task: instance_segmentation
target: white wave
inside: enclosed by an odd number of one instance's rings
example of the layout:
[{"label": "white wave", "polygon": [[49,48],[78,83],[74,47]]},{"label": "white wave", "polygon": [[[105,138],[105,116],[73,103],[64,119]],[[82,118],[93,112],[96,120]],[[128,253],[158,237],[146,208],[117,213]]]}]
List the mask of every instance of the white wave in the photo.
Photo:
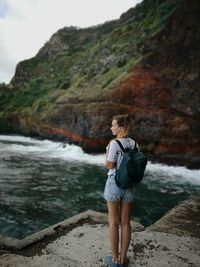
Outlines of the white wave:
[{"label": "white wave", "polygon": [[[1,147],[0,146],[0,150],[5,150],[14,153],[24,154],[37,157],[52,158],[59,158],[68,161],[74,161],[85,162],[85,163],[103,166],[105,161],[105,154],[100,154],[96,155],[88,154],[83,151],[81,147],[71,144],[65,144],[61,142],[56,142],[48,140],[38,140],[33,138],[16,135],[0,135],[0,141],[9,141],[10,143]],[[185,183],[194,184],[200,185],[200,170],[191,170],[185,167],[175,166],[170,166],[163,164],[156,164],[149,162],[147,166],[146,173],[146,182],[156,181],[155,182],[159,180],[162,184],[166,184],[170,182],[174,184],[181,184]]]},{"label": "white wave", "polygon": [[13,136],[0,135],[0,141],[7,141],[12,142],[1,148],[0,150],[5,150],[8,152],[23,154],[27,154],[33,156],[39,157],[56,158],[60,158],[64,160],[71,161],[76,161],[83,162],[91,164],[99,165],[103,165],[105,158],[104,154],[93,155],[85,153],[84,152],[81,147],[75,145],[65,144],[60,142],[56,142],[48,140],[39,140],[32,138],[28,137],[18,136],[17,135]]},{"label": "white wave", "polygon": [[[156,164],[149,162],[147,166],[146,172],[147,178],[148,176],[150,180],[156,180],[160,179],[161,182],[164,183],[172,182],[177,184],[178,183],[182,184],[183,183],[197,184],[200,185],[200,170],[192,170],[187,168],[183,166],[171,166],[164,164],[160,164],[156,163]],[[152,175],[147,175],[150,173]]]},{"label": "white wave", "polygon": [[19,135],[0,135],[0,141],[5,141],[18,142],[22,142],[26,143],[28,142],[37,143],[42,141],[29,137],[26,137]]}]

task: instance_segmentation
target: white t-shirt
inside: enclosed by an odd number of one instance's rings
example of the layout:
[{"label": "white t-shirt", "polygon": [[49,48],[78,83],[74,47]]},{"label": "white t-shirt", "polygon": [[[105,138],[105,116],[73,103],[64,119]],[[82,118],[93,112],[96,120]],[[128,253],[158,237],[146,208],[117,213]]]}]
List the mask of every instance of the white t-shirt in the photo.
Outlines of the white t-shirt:
[{"label": "white t-shirt", "polygon": [[[120,164],[123,157],[123,152],[118,144],[115,140],[112,140],[109,144],[106,149],[108,150],[107,159],[109,161],[118,163],[117,164],[117,169],[118,168]],[[126,138],[122,138],[118,139],[121,143],[124,148],[129,148],[133,149],[135,145],[135,141],[132,139],[128,137]],[[109,169],[108,173],[109,175],[115,173],[116,169],[116,168],[112,168],[114,169]],[[139,148],[137,144],[138,150]]]}]

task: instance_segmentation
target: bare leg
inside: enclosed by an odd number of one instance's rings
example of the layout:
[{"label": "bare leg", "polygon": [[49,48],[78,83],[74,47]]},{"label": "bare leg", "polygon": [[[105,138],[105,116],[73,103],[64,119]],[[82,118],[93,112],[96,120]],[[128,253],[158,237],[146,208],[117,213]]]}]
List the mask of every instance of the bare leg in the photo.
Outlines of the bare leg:
[{"label": "bare leg", "polygon": [[109,215],[109,234],[110,244],[112,256],[112,261],[115,263],[119,262],[118,261],[118,257],[119,241],[119,233],[120,215],[120,203],[118,202],[107,202]]},{"label": "bare leg", "polygon": [[131,237],[131,228],[130,219],[131,211],[133,204],[131,203],[123,203],[122,201],[121,206],[121,248],[120,263],[122,264],[126,262],[126,256],[128,249]]}]

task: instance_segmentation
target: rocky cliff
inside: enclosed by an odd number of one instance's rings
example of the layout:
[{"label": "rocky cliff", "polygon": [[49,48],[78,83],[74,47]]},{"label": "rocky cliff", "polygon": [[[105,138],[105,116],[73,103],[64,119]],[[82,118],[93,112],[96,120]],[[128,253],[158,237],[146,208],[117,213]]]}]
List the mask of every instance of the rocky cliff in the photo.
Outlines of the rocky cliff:
[{"label": "rocky cliff", "polygon": [[200,53],[199,45],[200,37],[200,4],[198,0],[181,0],[177,1],[167,0],[144,0],[142,3],[122,14],[119,20],[109,22],[92,28],[78,29],[73,27],[61,29],[45,44],[34,58],[19,63],[14,77],[9,85],[0,86],[1,97],[0,126],[0,132],[16,132],[28,135],[34,135],[71,142],[81,145],[88,152],[103,152],[106,144],[111,137],[110,128],[111,119],[113,115],[128,112],[135,117],[132,135],[152,159],[175,164],[185,164],[191,167],[198,167],[200,163],[200,119],[199,111],[200,89],[199,69]]}]

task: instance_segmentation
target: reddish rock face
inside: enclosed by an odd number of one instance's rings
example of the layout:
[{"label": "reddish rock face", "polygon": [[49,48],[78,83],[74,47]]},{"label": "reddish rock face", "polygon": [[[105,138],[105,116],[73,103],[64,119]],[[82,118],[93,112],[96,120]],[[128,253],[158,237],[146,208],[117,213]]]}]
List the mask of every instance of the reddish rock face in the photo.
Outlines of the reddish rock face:
[{"label": "reddish rock face", "polygon": [[136,106],[140,108],[164,108],[168,107],[169,102],[170,98],[170,92],[164,87],[160,81],[155,79],[150,71],[146,69],[139,63],[131,70],[129,76],[126,80],[122,82],[118,88],[108,96],[109,98],[114,100],[114,101],[118,102],[132,106]]},{"label": "reddish rock face", "polygon": [[86,99],[81,102],[76,98],[74,104],[68,101],[61,103],[55,103],[47,113],[34,115],[34,111],[31,115],[18,114],[17,118],[13,116],[13,124],[18,131],[27,134],[36,134],[44,137],[68,141],[82,146],[85,151],[90,152],[104,152],[106,144],[112,137],[110,127],[113,115],[130,113],[135,118],[133,128],[131,135],[140,145],[150,158],[162,162],[166,162],[180,165],[185,164],[191,167],[200,167],[200,109],[199,105],[200,99],[200,74],[199,70],[200,62],[200,51],[199,47],[200,39],[200,8],[199,1],[184,0],[182,3],[169,18],[162,30],[156,34],[142,47],[143,55],[138,63],[130,69],[128,74],[125,79],[103,96],[92,100]]},{"label": "reddish rock face", "polygon": [[[200,16],[199,18],[200,5],[196,1],[192,6],[190,1],[185,1],[181,8],[176,10],[169,20],[165,28],[147,43],[144,48],[144,56],[139,63],[130,70],[129,75],[126,80],[122,81],[116,90],[108,95],[111,102],[127,104],[127,111],[131,113],[135,116],[134,129],[132,133],[136,140],[142,144],[146,151],[153,153],[155,157],[162,161],[175,162],[178,164],[182,162],[193,162],[196,167],[200,167],[200,123],[199,110],[200,92],[199,88],[200,84],[200,75],[197,70],[200,63],[200,50],[195,44],[200,41],[200,34],[197,34],[198,30],[196,25],[200,25]],[[193,11],[188,13],[188,10]]]}]

